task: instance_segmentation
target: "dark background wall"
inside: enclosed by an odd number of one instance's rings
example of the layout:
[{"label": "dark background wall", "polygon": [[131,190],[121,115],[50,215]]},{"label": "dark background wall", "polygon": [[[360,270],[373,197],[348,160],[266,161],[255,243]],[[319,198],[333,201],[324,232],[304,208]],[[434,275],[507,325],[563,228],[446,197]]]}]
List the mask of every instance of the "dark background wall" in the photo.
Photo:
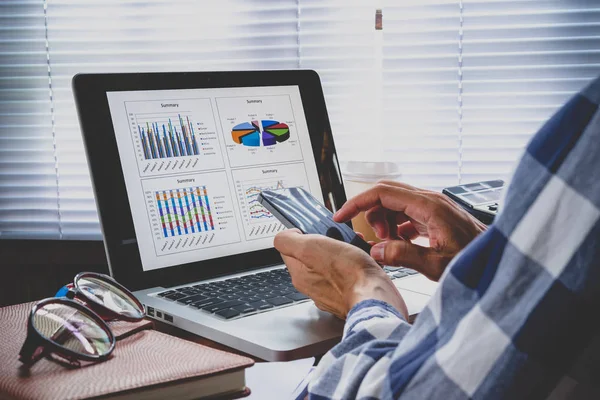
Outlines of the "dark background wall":
[{"label": "dark background wall", "polygon": [[22,240],[0,240],[0,306],[2,306],[36,300],[53,296],[59,288],[68,283],[72,282],[72,278],[79,272],[86,271],[99,272],[108,274],[108,269],[102,241],[58,241]]}]

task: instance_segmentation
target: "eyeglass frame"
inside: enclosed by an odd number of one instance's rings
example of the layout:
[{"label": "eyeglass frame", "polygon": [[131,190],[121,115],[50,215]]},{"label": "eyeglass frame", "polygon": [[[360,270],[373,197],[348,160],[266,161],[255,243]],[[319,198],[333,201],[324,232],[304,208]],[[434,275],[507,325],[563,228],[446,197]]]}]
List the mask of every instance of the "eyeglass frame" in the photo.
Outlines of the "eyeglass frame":
[{"label": "eyeglass frame", "polygon": [[[104,319],[118,319],[130,322],[141,321],[144,317],[144,307],[139,301],[129,290],[109,276],[104,274],[91,272],[81,272],[74,277],[72,285],[68,290],[66,297],[54,297],[41,300],[34,305],[29,315],[27,327],[27,335],[19,354],[19,361],[29,368],[46,355],[56,353],[74,365],[78,365],[78,361],[102,362],[107,360],[111,355],[116,345],[116,337]],[[67,348],[55,342],[38,331],[33,322],[36,311],[49,304],[61,304],[77,309],[93,320],[107,334],[110,341],[110,347],[106,353],[99,355],[84,354]],[[107,281],[129,296],[142,311],[142,316],[138,318],[121,314],[87,297],[86,292],[79,287],[78,283],[80,279],[87,277],[95,277]],[[98,311],[103,310],[102,317]]]},{"label": "eyeglass frame", "polygon": [[[144,307],[140,301],[126,288],[108,275],[94,272],[81,272],[75,276],[72,283],[72,287],[68,287],[66,295],[68,299],[81,301],[105,321],[115,319],[123,320],[129,322],[136,322],[141,321],[144,317]],[[134,301],[141,311],[141,317],[139,318],[127,316],[119,313],[99,303],[92,299],[87,297],[86,292],[80,288],[78,284],[79,280],[86,277],[96,277],[107,281],[126,294]]]},{"label": "eyeglass frame", "polygon": [[[96,313],[88,307],[74,300],[54,297],[41,300],[34,305],[28,319],[27,332],[27,336],[23,345],[19,353],[19,360],[26,366],[31,366],[45,356],[49,354],[55,353],[67,359],[71,364],[75,364],[79,360],[83,361],[100,362],[107,360],[114,350],[116,343],[116,339],[112,331],[105,321]],[[76,309],[92,319],[107,334],[110,341],[110,348],[106,353],[99,355],[84,354],[67,348],[55,342],[50,338],[38,331],[33,322],[35,315],[39,309],[50,304],[62,304]],[[41,347],[43,349],[38,352]]]}]

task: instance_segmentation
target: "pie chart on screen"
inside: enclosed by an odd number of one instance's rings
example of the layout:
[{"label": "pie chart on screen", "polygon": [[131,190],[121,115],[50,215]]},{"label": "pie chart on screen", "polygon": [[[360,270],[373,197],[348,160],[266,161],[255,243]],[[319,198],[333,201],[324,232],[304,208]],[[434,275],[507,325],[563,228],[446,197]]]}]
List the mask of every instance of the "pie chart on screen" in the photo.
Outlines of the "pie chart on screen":
[{"label": "pie chart on screen", "polygon": [[290,137],[289,125],[275,120],[262,120],[260,122],[256,120],[255,121],[245,122],[234,126],[232,130],[232,137],[234,142],[241,145],[250,147],[271,146],[287,141]]}]

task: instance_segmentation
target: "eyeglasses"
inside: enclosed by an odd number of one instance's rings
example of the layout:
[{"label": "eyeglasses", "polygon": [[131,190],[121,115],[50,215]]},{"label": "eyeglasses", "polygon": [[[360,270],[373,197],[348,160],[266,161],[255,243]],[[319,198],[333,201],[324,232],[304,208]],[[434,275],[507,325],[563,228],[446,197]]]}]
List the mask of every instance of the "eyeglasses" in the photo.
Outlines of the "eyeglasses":
[{"label": "eyeglasses", "polygon": [[71,284],[67,286],[66,298],[57,297],[45,299],[35,304],[29,316],[27,336],[19,355],[19,360],[29,367],[46,355],[56,354],[74,365],[79,365],[79,361],[99,362],[108,359],[114,349],[116,340],[114,335],[105,320],[116,319],[134,322],[144,319],[144,308],[131,292],[107,275],[95,273],[85,272],[77,275]]}]

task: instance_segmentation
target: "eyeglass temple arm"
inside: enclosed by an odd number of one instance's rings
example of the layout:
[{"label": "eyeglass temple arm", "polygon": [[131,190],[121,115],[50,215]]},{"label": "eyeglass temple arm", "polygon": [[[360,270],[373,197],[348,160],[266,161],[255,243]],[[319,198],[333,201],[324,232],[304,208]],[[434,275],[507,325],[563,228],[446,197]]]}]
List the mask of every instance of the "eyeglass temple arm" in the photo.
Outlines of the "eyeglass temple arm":
[{"label": "eyeglass temple arm", "polygon": [[[45,353],[45,348],[42,341],[37,334],[33,334],[29,331],[27,337],[19,353],[19,361],[29,366],[33,365],[43,357]],[[58,328],[51,337],[51,340],[59,343],[68,336],[67,334],[71,331],[68,327],[63,325]]]},{"label": "eyeglass temple arm", "polygon": [[42,344],[36,335],[28,335],[19,353],[19,361],[28,366],[33,365],[43,357],[45,352]]}]

